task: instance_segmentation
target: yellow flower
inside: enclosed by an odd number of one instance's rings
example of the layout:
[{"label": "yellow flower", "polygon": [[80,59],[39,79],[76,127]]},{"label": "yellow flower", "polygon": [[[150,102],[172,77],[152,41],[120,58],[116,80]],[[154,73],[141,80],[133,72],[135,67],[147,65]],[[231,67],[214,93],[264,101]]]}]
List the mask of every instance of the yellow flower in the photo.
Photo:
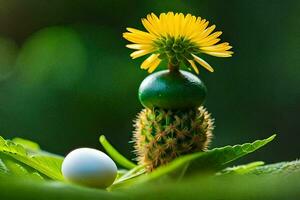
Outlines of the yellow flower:
[{"label": "yellow flower", "polygon": [[198,55],[202,53],[218,57],[232,57],[233,52],[229,51],[232,47],[226,42],[216,44],[220,41],[219,37],[222,33],[221,31],[213,32],[216,27],[216,25],[208,26],[209,22],[205,19],[188,14],[185,16],[181,13],[167,12],[169,13],[161,13],[158,18],[154,13],[147,15],[147,18],[142,18],[142,23],[148,32],[142,31],[132,28],[127,28],[127,32],[123,33],[124,38],[133,43],[125,46],[135,50],[130,56],[134,59],[148,54],[152,54],[141,64],[141,69],[146,69],[150,73],[156,69],[163,59],[167,59],[169,63],[169,68],[178,69],[180,65],[184,64],[188,67],[192,67],[197,74],[199,73],[197,64],[199,64],[211,72],[215,70],[205,61]]}]

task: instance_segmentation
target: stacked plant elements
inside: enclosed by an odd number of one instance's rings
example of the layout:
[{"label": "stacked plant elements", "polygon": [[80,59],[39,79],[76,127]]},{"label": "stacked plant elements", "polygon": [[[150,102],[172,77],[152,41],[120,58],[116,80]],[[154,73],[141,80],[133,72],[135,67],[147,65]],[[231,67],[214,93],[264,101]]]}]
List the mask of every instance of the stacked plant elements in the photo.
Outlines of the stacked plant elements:
[{"label": "stacked plant elements", "polygon": [[204,54],[220,57],[230,57],[234,53],[228,50],[232,48],[227,42],[219,43],[219,37],[222,33],[221,31],[213,32],[217,26],[213,25],[209,26],[209,22],[205,19],[193,16],[189,14],[185,16],[181,13],[168,12],[160,14],[159,17],[152,13],[141,21],[148,32],[142,31],[132,28],[127,28],[128,32],[123,34],[124,38],[133,43],[126,46],[135,50],[130,56],[134,59],[148,54],[152,54],[141,64],[141,69],[147,69],[149,73],[152,73],[162,61],[166,61],[167,69],[152,74],[145,78],[141,84],[139,90],[139,99],[141,103],[145,108],[139,113],[135,123],[135,130],[133,139],[138,162],[143,165],[150,171],[173,160],[178,156],[206,150],[211,140],[214,126],[212,117],[202,105],[205,99],[207,91],[206,87],[199,77],[188,71],[180,70],[180,68],[193,69],[196,74],[199,74],[198,64],[202,66],[210,72],[214,71],[212,67],[200,57]]}]

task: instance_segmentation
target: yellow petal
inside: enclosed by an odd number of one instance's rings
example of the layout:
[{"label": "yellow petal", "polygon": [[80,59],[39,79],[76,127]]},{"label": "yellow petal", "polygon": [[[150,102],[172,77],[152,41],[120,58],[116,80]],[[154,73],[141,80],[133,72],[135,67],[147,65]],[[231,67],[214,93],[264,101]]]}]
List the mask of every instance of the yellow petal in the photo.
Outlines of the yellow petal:
[{"label": "yellow petal", "polygon": [[156,27],[152,27],[154,26],[150,23],[150,21],[146,19],[142,19],[142,23],[143,25],[147,30],[149,32],[157,36],[159,35],[159,34],[155,28]]},{"label": "yellow petal", "polygon": [[205,38],[214,30],[216,26],[214,25],[213,25],[208,28],[205,28],[208,26],[209,22],[207,21],[203,24],[203,28],[202,26],[201,30],[197,30],[197,31],[191,34],[190,39],[192,39],[196,41],[199,41]]},{"label": "yellow petal", "polygon": [[197,19],[195,16],[192,16],[190,20],[188,26],[187,24],[185,34],[187,37],[191,37],[190,36],[193,32],[195,26],[194,25]]},{"label": "yellow petal", "polygon": [[181,13],[179,13],[179,17],[178,30],[178,35],[180,36],[184,35],[182,33],[182,28],[184,24],[184,15]]},{"label": "yellow petal", "polygon": [[[204,47],[202,46],[202,44],[200,50],[202,47],[204,48],[210,46],[214,45],[220,41],[220,39],[218,38],[211,40],[208,42],[206,42]],[[199,44],[199,46],[200,46],[200,45]]]},{"label": "yellow petal", "polygon": [[213,25],[209,27],[210,28],[205,29],[203,36],[203,38],[207,37],[208,36],[215,30],[216,26],[217,25]]},{"label": "yellow petal", "polygon": [[201,34],[199,33],[203,32],[204,28],[202,31],[202,21],[201,17],[197,17],[195,24],[193,25],[192,32],[191,32],[189,37],[192,38],[196,35]]},{"label": "yellow petal", "polygon": [[214,72],[214,69],[204,60],[197,56],[193,54],[192,55],[197,63],[198,63],[209,71],[212,72]]},{"label": "yellow petal", "polygon": [[231,51],[217,52],[207,52],[203,51],[203,53],[214,56],[219,57],[232,57],[233,52]]},{"label": "yellow petal", "polygon": [[[125,29],[129,32],[133,33],[144,32],[137,29],[129,27],[128,27]],[[145,31],[144,33],[146,33]]]},{"label": "yellow petal", "polygon": [[129,55],[133,58],[131,59],[136,59],[137,58],[145,55],[152,52],[152,50],[137,50],[139,51],[135,51]]},{"label": "yellow petal", "polygon": [[141,68],[144,69],[148,69],[154,61],[158,58],[159,54],[152,54],[145,60],[144,61],[141,65]]},{"label": "yellow petal", "polygon": [[199,48],[204,51],[216,51],[214,52],[219,51],[226,51],[232,48],[232,46],[227,45],[223,45],[220,44],[218,45],[203,47]]},{"label": "yellow petal", "polygon": [[199,74],[199,71],[196,65],[193,60],[188,60],[188,62],[189,62],[196,73],[197,74]]},{"label": "yellow petal", "polygon": [[148,72],[151,73],[157,68],[161,61],[158,57],[151,65],[148,69]]},{"label": "yellow petal", "polygon": [[191,20],[191,16],[192,18],[191,14],[187,14],[184,19],[181,32],[183,33],[180,33],[184,36],[186,36],[186,31],[189,24]]},{"label": "yellow petal", "polygon": [[229,43],[228,42],[224,42],[216,45],[210,46],[204,46],[202,47],[208,50],[218,48],[228,47],[229,45]]},{"label": "yellow petal", "polygon": [[126,47],[131,49],[140,50],[142,49],[147,50],[148,48],[148,50],[153,48],[152,45],[146,44],[127,44]]},{"label": "yellow petal", "polygon": [[160,23],[161,35],[167,36],[166,35],[168,32],[168,27],[166,21],[166,15],[165,13],[161,13],[159,17]]},{"label": "yellow petal", "polygon": [[153,28],[157,31],[158,34],[159,32],[159,36],[160,35],[162,31],[160,27],[160,21],[158,17],[153,13],[151,13],[151,16],[150,14],[148,18],[147,16],[148,21],[152,24]]},{"label": "yellow petal", "polygon": [[155,36],[154,36],[147,32],[141,31],[137,29],[131,28],[127,28],[127,30],[137,36],[144,37],[150,39],[155,39]]},{"label": "yellow petal", "polygon": [[127,33],[123,33],[123,37],[129,41],[135,43],[149,44],[153,43],[153,40],[151,39],[141,37],[131,33],[125,32]]},{"label": "yellow petal", "polygon": [[179,14],[177,12],[174,17],[174,37],[178,37],[179,33],[180,18]]},{"label": "yellow petal", "polygon": [[220,31],[217,32],[216,32],[202,39],[196,41],[197,44],[201,46],[209,46],[205,44],[212,40],[217,38],[223,33]]},{"label": "yellow petal", "polygon": [[174,36],[174,27],[175,23],[174,22],[174,13],[172,12],[168,12],[166,18],[166,22],[168,29],[168,33],[172,36]]}]

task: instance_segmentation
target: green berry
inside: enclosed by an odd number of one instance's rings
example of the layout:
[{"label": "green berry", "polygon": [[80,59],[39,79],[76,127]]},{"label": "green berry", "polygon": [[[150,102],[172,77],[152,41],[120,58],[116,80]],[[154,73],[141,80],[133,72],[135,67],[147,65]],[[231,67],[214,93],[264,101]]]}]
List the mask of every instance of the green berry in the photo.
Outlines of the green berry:
[{"label": "green berry", "polygon": [[135,145],[135,150],[139,164],[145,165],[147,170],[151,171],[159,166],[164,165],[179,156],[195,152],[206,150],[211,140],[213,128],[213,120],[208,112],[202,107],[185,110],[168,110],[159,108],[149,109],[143,109],[139,114],[135,122],[135,129],[133,141]]},{"label": "green berry", "polygon": [[152,74],[145,78],[141,84],[139,90],[139,99],[143,106],[150,109],[154,108],[173,109],[187,109],[199,107],[204,102],[206,95],[206,88],[204,84],[198,77],[193,74],[189,72],[180,70],[176,71],[163,70]]}]

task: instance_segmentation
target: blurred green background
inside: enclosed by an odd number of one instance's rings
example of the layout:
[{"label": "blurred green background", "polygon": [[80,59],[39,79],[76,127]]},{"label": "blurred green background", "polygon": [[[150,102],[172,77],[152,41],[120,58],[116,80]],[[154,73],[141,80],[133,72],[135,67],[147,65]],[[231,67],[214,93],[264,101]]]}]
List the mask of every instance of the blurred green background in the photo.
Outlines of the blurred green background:
[{"label": "blurred green background", "polygon": [[121,37],[127,26],[142,28],[140,19],[150,12],[157,13],[171,11],[189,13],[206,18],[212,23],[216,24],[218,29],[223,31],[222,40],[230,42],[235,53],[232,58],[227,59],[203,56],[215,69],[215,73],[209,73],[201,69],[200,76],[207,86],[209,91],[206,106],[216,119],[216,126],[213,147],[244,142],[267,137],[274,133],[278,134],[276,141],[266,148],[241,161],[264,160],[268,162],[296,159],[299,155],[299,146],[300,80],[300,21],[299,17],[300,1],[290,0],[283,1],[275,0],[234,0],[230,1],[194,0],[152,1],[82,0],[0,0],[0,134],[6,138],[22,137],[37,141],[45,150],[64,155],[74,148],[85,146],[99,148],[98,137],[104,133],[114,146],[130,158],[134,157],[131,146],[128,142],[132,134],[132,121],[142,108],[137,97],[137,90],[141,81],[147,76],[147,72],[140,70],[139,66],[143,59],[133,60],[129,57],[130,50],[125,48],[126,41]]}]

